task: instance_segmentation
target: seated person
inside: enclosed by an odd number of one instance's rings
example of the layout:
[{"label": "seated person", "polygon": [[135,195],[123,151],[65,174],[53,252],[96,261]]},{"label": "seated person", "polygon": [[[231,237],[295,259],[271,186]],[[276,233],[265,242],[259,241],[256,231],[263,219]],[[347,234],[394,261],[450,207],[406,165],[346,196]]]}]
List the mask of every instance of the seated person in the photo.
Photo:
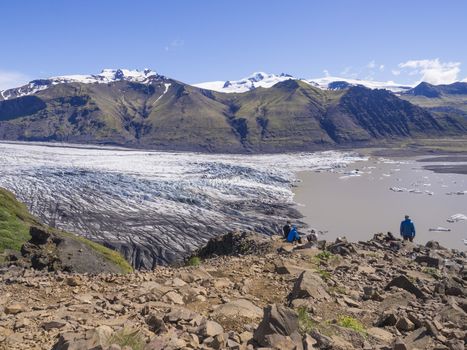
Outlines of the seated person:
[{"label": "seated person", "polygon": [[302,243],[301,238],[299,234],[295,225],[293,225],[292,228],[289,233],[287,237],[287,241],[291,243],[293,243],[296,241],[298,241],[298,243]]}]

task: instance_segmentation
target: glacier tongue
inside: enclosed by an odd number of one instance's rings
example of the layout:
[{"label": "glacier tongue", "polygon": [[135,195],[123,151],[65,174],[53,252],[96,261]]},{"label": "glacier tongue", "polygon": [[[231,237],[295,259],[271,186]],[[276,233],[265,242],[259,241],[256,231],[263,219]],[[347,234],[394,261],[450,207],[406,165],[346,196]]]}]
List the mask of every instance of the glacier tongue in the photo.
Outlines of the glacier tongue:
[{"label": "glacier tongue", "polygon": [[40,144],[0,143],[0,185],[14,192],[21,201],[25,202],[33,213],[49,224],[87,237],[121,251],[136,268],[152,268],[155,264],[169,263],[178,259],[213,236],[237,229],[251,229],[268,234],[276,232],[286,217],[299,218],[299,213],[293,208],[293,195],[290,188],[296,171],[318,169],[336,171],[361,158],[352,153],[328,152],[301,154],[261,155],[216,155],[143,151],[139,150],[54,146]]}]

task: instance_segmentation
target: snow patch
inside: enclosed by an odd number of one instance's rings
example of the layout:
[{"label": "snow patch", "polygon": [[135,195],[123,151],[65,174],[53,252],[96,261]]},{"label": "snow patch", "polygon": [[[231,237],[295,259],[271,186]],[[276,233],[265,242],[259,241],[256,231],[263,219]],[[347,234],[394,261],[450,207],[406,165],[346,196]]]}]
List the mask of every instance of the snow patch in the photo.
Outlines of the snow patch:
[{"label": "snow patch", "polygon": [[192,85],[200,88],[221,92],[230,93],[240,93],[252,90],[259,87],[269,88],[280,82],[287,80],[296,79],[291,76],[283,73],[279,75],[262,72],[256,72],[251,75],[245,78],[239,80],[225,81],[218,81],[199,83]]},{"label": "snow patch", "polygon": [[198,83],[192,85],[200,88],[227,93],[241,93],[252,90],[259,87],[269,88],[282,81],[291,79],[301,81],[318,88],[325,90],[333,90],[342,89],[351,86],[363,86],[372,89],[385,89],[397,93],[407,91],[415,86],[398,84],[392,81],[382,82],[367,80],[353,79],[329,76],[327,77],[311,79],[303,79],[294,77],[283,73],[279,75],[262,72],[256,72],[249,76],[239,80],[217,81]]}]

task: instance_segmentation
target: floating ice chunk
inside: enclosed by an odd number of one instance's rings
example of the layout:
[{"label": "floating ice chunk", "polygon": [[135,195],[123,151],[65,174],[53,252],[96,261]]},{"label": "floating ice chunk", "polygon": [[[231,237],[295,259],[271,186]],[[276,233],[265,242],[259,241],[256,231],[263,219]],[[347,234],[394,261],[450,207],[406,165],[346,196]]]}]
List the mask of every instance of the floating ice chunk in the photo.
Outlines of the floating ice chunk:
[{"label": "floating ice chunk", "polygon": [[463,241],[466,246],[467,244],[467,239],[464,239]]},{"label": "floating ice chunk", "polygon": [[459,221],[463,221],[467,220],[467,216],[463,214],[455,214],[451,216],[445,221],[452,223],[459,222]]},{"label": "floating ice chunk", "polygon": [[433,195],[434,193],[435,192],[424,190],[426,191],[422,191],[418,189],[413,189],[415,188],[410,189],[402,187],[398,187],[394,186],[389,188],[391,191],[398,192],[404,192],[416,194],[422,194]]},{"label": "floating ice chunk", "polygon": [[406,188],[394,187],[390,187],[390,190],[396,192],[407,192],[408,190]]},{"label": "floating ice chunk", "polygon": [[435,228],[429,228],[429,231],[432,232],[450,232],[451,230],[452,229],[442,227],[439,227]]},{"label": "floating ice chunk", "polygon": [[465,195],[467,194],[467,190],[465,191],[459,191],[445,193],[448,195]]}]

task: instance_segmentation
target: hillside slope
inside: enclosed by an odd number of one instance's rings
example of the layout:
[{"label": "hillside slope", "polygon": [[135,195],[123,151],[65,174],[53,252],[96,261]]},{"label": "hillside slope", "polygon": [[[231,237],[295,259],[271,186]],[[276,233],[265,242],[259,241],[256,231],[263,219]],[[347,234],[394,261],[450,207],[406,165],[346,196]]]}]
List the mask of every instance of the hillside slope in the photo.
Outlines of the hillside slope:
[{"label": "hillside slope", "polygon": [[[308,244],[294,246],[276,237],[269,237],[245,232],[225,235],[208,244],[211,257],[190,259],[188,266],[166,267],[119,276],[62,274],[63,281],[53,275],[19,269],[0,269],[0,311],[0,349],[19,350],[34,348],[58,350],[73,349],[131,349],[135,350],[174,349],[273,349],[277,350],[294,349],[346,350],[365,349],[463,349],[467,316],[465,298],[465,254],[443,248],[433,241],[425,246],[402,242],[379,233],[367,242],[349,243],[342,239],[332,242],[320,241],[317,246]],[[225,250],[230,244],[235,249]],[[25,304],[24,295],[30,296]]]},{"label": "hillside slope", "polygon": [[358,86],[352,86],[339,91],[322,90],[297,80],[285,80],[269,88],[259,88],[240,94],[233,93],[227,94],[200,89],[162,76],[158,76],[145,83],[121,80],[105,84],[64,83],[51,86],[34,94],[0,101],[0,139],[10,140],[58,141],[80,143],[113,144],[143,148],[220,152],[278,152],[296,150],[310,150],[343,146],[380,144],[388,139],[412,137],[431,137],[464,135],[467,129],[467,121],[459,115],[434,114],[401,99],[386,90],[373,90]]},{"label": "hillside slope", "polygon": [[434,85],[422,82],[414,88],[400,95],[401,98],[426,109],[432,113],[440,116],[449,117],[457,116],[467,118],[467,83],[463,82],[459,82],[445,85]]},{"label": "hillside slope", "polygon": [[[58,270],[64,270],[84,273],[89,272],[107,272],[124,273],[132,270],[131,266],[118,253],[98,244],[74,235],[48,227],[40,223],[38,219],[31,215],[24,204],[17,201],[12,193],[0,187],[0,260],[4,260],[6,255],[19,255],[20,249],[24,258],[35,267]],[[21,257],[18,263],[25,263]]]}]

